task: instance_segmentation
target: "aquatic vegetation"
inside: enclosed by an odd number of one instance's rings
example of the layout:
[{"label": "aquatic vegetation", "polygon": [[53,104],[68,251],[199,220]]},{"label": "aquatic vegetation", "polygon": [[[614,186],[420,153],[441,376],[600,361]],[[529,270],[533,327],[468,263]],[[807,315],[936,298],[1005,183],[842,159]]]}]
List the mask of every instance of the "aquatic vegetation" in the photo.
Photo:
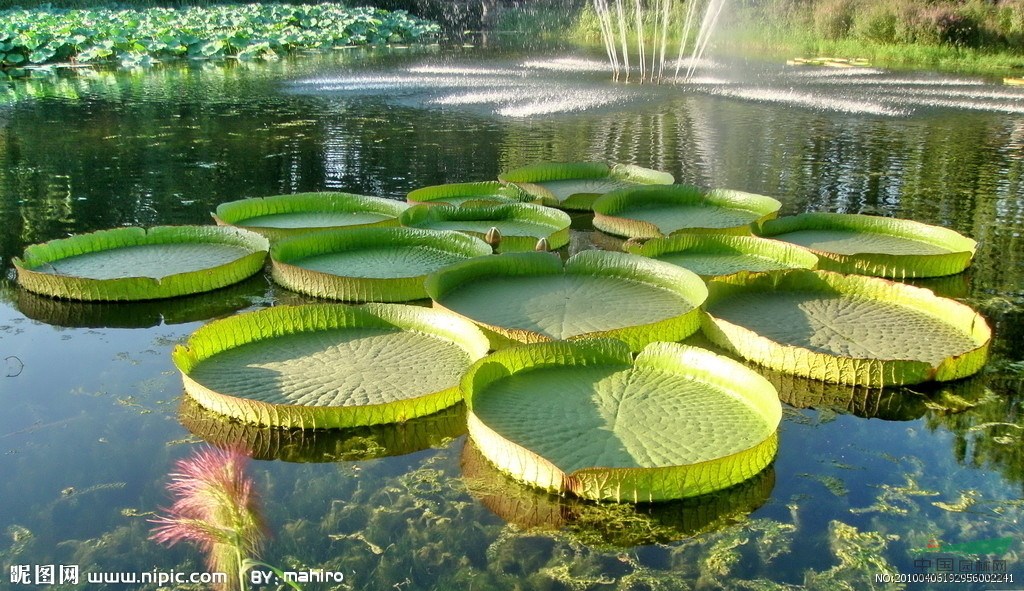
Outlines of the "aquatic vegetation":
[{"label": "aquatic vegetation", "polygon": [[236,451],[213,448],[207,448],[198,451],[188,458],[178,461],[167,488],[175,500],[164,514],[150,521],[155,524],[150,538],[162,544],[173,545],[179,542],[195,543],[206,554],[209,571],[229,574],[224,590],[245,589],[244,578],[245,562],[259,555],[267,530],[260,511],[258,495],[253,481],[245,472],[247,457]]},{"label": "aquatic vegetation", "polygon": [[782,204],[776,199],[766,196],[725,189],[705,189],[689,185],[674,184],[625,188],[607,193],[593,202],[595,228],[616,235],[634,238],[654,238],[674,235],[680,232],[703,232],[747,235],[767,221],[777,216]]},{"label": "aquatic vegetation", "polygon": [[461,205],[414,206],[405,211],[400,218],[402,226],[440,230],[455,230],[483,239],[499,252],[511,252],[532,251],[540,239],[546,240],[551,248],[559,248],[568,243],[571,218],[564,212],[553,208],[527,203],[488,204],[466,203]]},{"label": "aquatic vegetation", "polygon": [[767,381],[739,363],[701,349],[669,343],[654,343],[644,348],[634,360],[626,344],[613,340],[588,341],[543,343],[501,350],[472,366],[461,382],[468,410],[469,434],[483,454],[501,470],[536,487],[561,494],[570,493],[583,498],[621,502],[643,502],[690,497],[726,488],[756,475],[773,460],[778,444],[776,434],[782,411],[775,391]]},{"label": "aquatic vegetation", "polygon": [[243,230],[202,226],[158,226],[148,229],[132,227],[98,231],[27,247],[22,258],[15,258],[13,262],[18,272],[18,282],[25,289],[48,296],[75,300],[102,301],[146,300],[172,297],[212,290],[241,281],[261,271],[270,245],[263,237]]},{"label": "aquatic vegetation", "polygon": [[504,172],[499,175],[499,180],[517,185],[527,193],[541,200],[542,204],[569,210],[590,210],[595,200],[602,195],[615,190],[649,184],[672,184],[675,178],[670,174],[637,166],[602,162],[572,162],[568,163],[539,163]]},{"label": "aquatic vegetation", "polygon": [[893,278],[936,277],[960,273],[969,265],[975,253],[976,242],[952,230],[909,220],[862,215],[822,213],[806,213],[767,222],[756,231],[759,235],[803,246],[820,257],[820,268],[833,271]]},{"label": "aquatic vegetation", "polygon": [[301,49],[323,49],[364,44],[409,43],[430,39],[440,31],[438,25],[412,16],[402,10],[393,12],[370,8],[348,8],[335,4],[326,3],[315,5],[265,4],[233,4],[178,9],[153,7],[144,9],[63,9],[53,8],[11,9],[0,12],[0,66],[20,66],[72,61],[78,63],[118,63],[126,65],[148,65],[155,61],[184,58],[213,59],[229,57],[240,59],[265,59]]},{"label": "aquatic vegetation", "polygon": [[426,288],[436,307],[447,309],[473,321],[483,328],[491,340],[492,348],[499,349],[513,343],[533,343],[564,339],[575,340],[596,337],[611,337],[624,341],[636,351],[654,341],[678,341],[696,332],[699,323],[698,308],[706,296],[706,286],[695,274],[674,265],[622,253],[586,251],[573,255],[563,264],[560,258],[547,253],[514,253],[473,259],[449,266],[426,277]]},{"label": "aquatic vegetation", "polygon": [[359,307],[340,304],[312,304],[303,306],[280,306],[213,321],[193,333],[185,344],[177,346],[171,355],[184,380],[186,392],[209,410],[253,424],[280,427],[313,429],[362,426],[398,422],[436,412],[460,402],[459,379],[470,364],[485,355],[490,345],[474,324],[442,311],[395,304],[367,304]]},{"label": "aquatic vegetation", "polygon": [[451,205],[460,205],[469,204],[474,205],[523,202],[535,202],[535,198],[513,184],[494,181],[486,182],[458,183],[430,186],[417,189],[408,193],[406,199],[409,204],[436,205],[440,204]]},{"label": "aquatic vegetation", "polygon": [[702,331],[713,343],[768,368],[825,381],[874,387],[960,379],[978,372],[986,361],[992,333],[984,318],[967,306],[935,295],[927,290],[867,277],[801,270],[775,275],[754,276],[743,285],[711,281]]},{"label": "aquatic vegetation", "polygon": [[313,193],[300,193],[239,200],[220,204],[212,215],[217,224],[236,226],[262,234],[272,241],[320,230],[378,226],[399,226],[398,216],[408,208],[407,204],[390,199],[346,193],[330,192]]},{"label": "aquatic vegetation", "polygon": [[271,275],[275,282],[295,291],[319,297],[355,302],[401,302],[428,298],[423,282],[428,274],[456,262],[492,253],[491,247],[477,237],[453,231],[406,228],[358,228],[316,232],[279,241],[271,249]]},{"label": "aquatic vegetation", "polygon": [[818,259],[815,255],[801,248],[778,241],[764,239],[752,236],[736,236],[713,234],[689,234],[681,233],[670,237],[639,241],[627,241],[624,248],[627,252],[674,264],[688,269],[705,278],[721,278],[743,272],[766,272],[798,268],[813,269],[817,267]]},{"label": "aquatic vegetation", "polygon": [[875,577],[877,573],[899,572],[885,559],[885,551],[890,541],[898,540],[899,536],[882,534],[875,532],[861,532],[857,528],[836,520],[829,523],[829,543],[832,551],[840,563],[825,571],[819,572],[809,571],[805,579],[805,586],[809,589],[835,590],[839,589],[853,591],[883,589],[903,589],[907,585],[900,583],[886,583],[876,582]]}]

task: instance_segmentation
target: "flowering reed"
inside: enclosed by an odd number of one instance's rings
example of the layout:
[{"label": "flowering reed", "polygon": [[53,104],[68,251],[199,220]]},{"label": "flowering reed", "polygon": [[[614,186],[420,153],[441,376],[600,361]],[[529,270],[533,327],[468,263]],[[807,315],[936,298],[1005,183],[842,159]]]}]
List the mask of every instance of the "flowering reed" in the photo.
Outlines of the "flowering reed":
[{"label": "flowering reed", "polygon": [[236,450],[229,449],[205,448],[194,452],[190,457],[178,461],[167,488],[175,500],[166,513],[150,521],[156,524],[151,534],[151,539],[169,545],[182,541],[194,542],[207,554],[207,565],[210,571],[228,573],[225,591],[243,588],[244,561],[256,557],[260,551],[266,530],[258,505],[258,500],[253,481],[245,473],[248,457]]}]

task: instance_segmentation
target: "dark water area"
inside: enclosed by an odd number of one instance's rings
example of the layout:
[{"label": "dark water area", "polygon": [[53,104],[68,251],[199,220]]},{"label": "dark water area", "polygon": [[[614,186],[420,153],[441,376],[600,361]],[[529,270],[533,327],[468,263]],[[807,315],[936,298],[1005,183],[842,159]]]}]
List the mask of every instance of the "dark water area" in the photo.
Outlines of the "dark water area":
[{"label": "dark water area", "polygon": [[[3,84],[0,94],[0,501],[0,589],[32,588],[14,582],[12,566],[79,565],[82,572],[203,572],[203,556],[185,542],[168,549],[148,539],[153,513],[169,505],[168,472],[202,442],[246,447],[271,533],[262,560],[288,570],[323,568],[344,573],[344,584],[307,584],[313,589],[890,589],[876,574],[921,578],[907,588],[1008,589],[1024,587],[1024,240],[1024,96],[986,80],[882,72],[793,74],[771,65],[720,66],[687,85],[615,85],[584,61],[559,71],[561,55],[435,48],[305,56],[268,64],[193,64],[119,73],[83,71]],[[278,303],[310,301],[258,277],[224,290],[178,300],[127,305],[57,302],[18,289],[11,262],[27,245],[94,230],[128,225],[209,224],[216,204],[234,199],[306,191],[337,190],[402,199],[412,189],[442,183],[494,180],[500,172],[539,161],[609,160],[665,170],[682,182],[767,194],[783,202],[782,214],[827,211],[897,216],[952,228],[980,242],[974,265],[963,275],[917,282],[982,311],[995,331],[991,360],[979,376],[949,384],[875,391],[769,374],[785,404],[778,456],[766,473],[727,491],[689,501],[636,507],[573,502],[539,494],[496,473],[465,440],[462,408],[402,425],[337,433],[304,433],[252,428],[218,420],[182,402],[181,378],[169,360],[172,347],[209,319]],[[62,589],[156,589],[157,584],[89,584],[83,576]],[[573,249],[615,243],[585,228],[574,234]],[[1008,538],[1005,551],[984,552],[984,543]],[[1012,583],[979,582],[991,573],[1013,576]]]}]

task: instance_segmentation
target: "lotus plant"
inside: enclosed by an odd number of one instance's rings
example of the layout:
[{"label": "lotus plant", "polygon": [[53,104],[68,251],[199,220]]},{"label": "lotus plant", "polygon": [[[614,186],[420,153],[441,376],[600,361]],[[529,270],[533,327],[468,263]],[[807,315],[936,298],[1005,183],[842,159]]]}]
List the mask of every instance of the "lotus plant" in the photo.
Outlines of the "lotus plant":
[{"label": "lotus plant", "polygon": [[156,524],[151,534],[151,539],[171,546],[181,541],[192,542],[201,548],[207,556],[207,565],[210,571],[229,574],[221,589],[228,591],[245,589],[244,574],[252,560],[260,551],[266,531],[253,481],[246,473],[247,456],[234,449],[205,448],[195,452],[192,456],[178,461],[167,488],[175,500],[165,514],[151,521]]}]

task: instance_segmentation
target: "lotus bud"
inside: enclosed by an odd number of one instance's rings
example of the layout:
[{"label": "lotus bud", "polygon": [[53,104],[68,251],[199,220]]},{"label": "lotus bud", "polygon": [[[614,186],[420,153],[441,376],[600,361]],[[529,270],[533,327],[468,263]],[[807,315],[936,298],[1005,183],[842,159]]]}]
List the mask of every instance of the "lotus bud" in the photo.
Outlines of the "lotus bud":
[{"label": "lotus bud", "polygon": [[549,252],[550,250],[549,244],[547,238],[540,238],[537,242],[534,250],[538,252]]},{"label": "lotus bud", "polygon": [[501,234],[497,227],[491,227],[487,232],[484,239],[487,244],[491,246],[492,250],[496,252],[500,244],[501,240]]}]

